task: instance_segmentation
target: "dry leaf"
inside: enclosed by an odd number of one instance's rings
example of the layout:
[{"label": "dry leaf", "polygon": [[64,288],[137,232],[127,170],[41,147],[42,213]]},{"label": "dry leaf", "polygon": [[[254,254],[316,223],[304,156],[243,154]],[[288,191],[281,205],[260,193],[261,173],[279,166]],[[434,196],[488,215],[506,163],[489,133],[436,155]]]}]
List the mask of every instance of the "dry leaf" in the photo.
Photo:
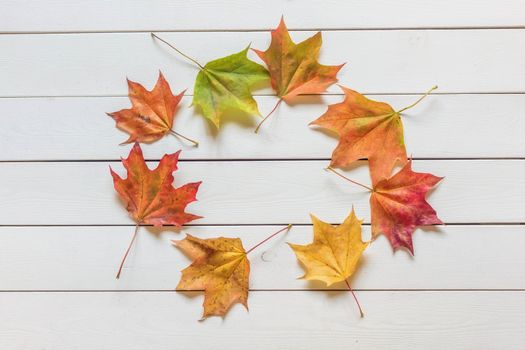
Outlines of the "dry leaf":
[{"label": "dry leaf", "polygon": [[142,151],[139,144],[135,143],[127,159],[123,159],[122,162],[127,171],[128,178],[123,179],[110,168],[114,183],[115,189],[125,203],[127,210],[136,222],[142,224],[151,224],[155,226],[170,225],[181,226],[190,221],[201,218],[201,216],[186,213],[185,209],[188,204],[196,200],[196,194],[201,182],[189,183],[178,188],[173,187],[174,178],[172,173],[177,170],[177,164],[180,151],[172,154],[167,154],[163,156],[155,170],[150,170],[144,160]]},{"label": "dry leaf", "polygon": [[331,285],[338,282],[344,281],[353,274],[360,258],[363,252],[369,244],[362,242],[361,233],[361,227],[362,221],[357,219],[353,210],[342,224],[337,226],[333,226],[320,220],[313,215],[311,217],[313,225],[314,235],[313,242],[307,245],[303,245],[289,244],[299,259],[306,269],[305,275],[301,277],[307,280],[317,280],[325,282],[327,286]]},{"label": "dry leaf", "polygon": [[188,234],[185,239],[178,241],[173,241],[174,245],[181,249],[194,262],[182,271],[182,276],[176,290],[205,290],[203,319],[210,316],[224,316],[234,303],[240,303],[248,309],[247,298],[248,300],[250,264],[240,238],[224,238],[200,239]]},{"label": "dry leaf", "polygon": [[386,235],[394,249],[405,247],[413,254],[412,234],[417,226],[427,225],[442,224],[435,211],[425,199],[427,192],[443,178],[427,173],[417,173],[411,170],[411,160],[402,169],[390,178],[381,181],[376,184],[370,198],[371,212],[372,234],[375,237],[381,233]]},{"label": "dry leaf", "polygon": [[169,85],[160,71],[158,80],[153,90],[149,91],[144,88],[141,84],[132,81],[128,79],[129,95],[132,104],[132,108],[122,110],[107,114],[115,120],[118,128],[130,134],[129,138],[123,143],[139,142],[143,142],[147,143],[155,141],[170,133],[180,136],[196,144],[196,142],[187,138],[172,130],[174,116],[178,105],[184,94],[184,91],[177,95],[173,95]]},{"label": "dry leaf", "polygon": [[326,223],[311,215],[313,225],[314,235],[313,242],[307,245],[303,245],[289,244],[294,251],[298,259],[304,266],[306,270],[305,276],[300,277],[309,280],[316,280],[324,282],[329,286],[338,282],[344,281],[347,287],[352,294],[360,311],[361,317],[365,316],[364,315],[360,305],[347,279],[354,273],[363,252],[367,247],[369,243],[363,243],[361,235],[361,227],[362,221],[356,218],[353,208],[352,211],[341,225],[335,226]]},{"label": "dry leaf", "polygon": [[443,178],[427,173],[414,173],[411,168],[412,163],[410,159],[402,169],[391,177],[380,181],[372,188],[350,179],[330,167],[328,169],[343,178],[366,189],[371,192],[370,200],[371,212],[372,235],[374,239],[380,234],[386,234],[394,250],[404,246],[413,254],[412,234],[417,226],[427,225],[442,224],[435,211],[426,201],[425,197],[428,191]]},{"label": "dry leaf", "polygon": [[339,137],[339,142],[332,154],[331,167],[345,167],[362,158],[368,158],[372,183],[376,183],[381,180],[390,176],[393,168],[398,160],[403,164],[407,161],[402,122],[400,116],[402,112],[414,106],[433,90],[434,88],[412,105],[397,111],[386,103],[374,101],[351,89],[341,87],[345,95],[343,102],[328,106],[328,110],[310,125],[317,125],[335,132]]},{"label": "dry leaf", "polygon": [[269,47],[266,51],[262,51],[253,49],[266,64],[270,73],[272,87],[280,98],[287,101],[300,94],[316,94],[324,92],[326,88],[337,81],[336,75],[343,65],[333,66],[320,65],[317,61],[322,41],[321,33],[320,32],[300,43],[296,45],[291,39],[282,17],[280,23],[277,29],[271,32],[272,41]]},{"label": "dry leaf", "polygon": [[283,18],[282,17],[280,23],[277,29],[271,32],[271,43],[268,49],[264,51],[253,49],[257,54],[267,65],[270,75],[272,88],[275,90],[279,99],[274,107],[259,124],[255,131],[257,133],[261,126],[277,108],[282,101],[290,102],[296,96],[302,94],[319,94],[325,91],[326,88],[337,81],[337,74],[343,65],[333,66],[323,65],[317,62],[322,41],[322,37],[320,32],[296,45],[291,39],[287,29]]},{"label": "dry leaf", "polygon": [[173,154],[165,154],[155,170],[150,170],[145,162],[139,143],[135,143],[127,159],[123,159],[122,162],[127,171],[127,178],[123,179],[110,168],[113,179],[115,189],[125,204],[126,208],[137,224],[131,241],[119,267],[117,278],[119,278],[125,261],[136,237],[140,224],[150,224],[155,226],[172,225],[179,227],[202,216],[186,213],[185,209],[188,204],[196,200],[196,194],[201,182],[189,183],[178,188],[173,187],[174,178],[172,173],[177,169],[177,162],[180,151]]},{"label": "dry leaf", "polygon": [[250,265],[247,255],[261,245],[280,233],[289,230],[292,224],[279,230],[246,251],[239,238],[222,238],[200,239],[188,234],[185,239],[178,241],[172,241],[174,245],[182,250],[193,261],[191,265],[183,270],[177,290],[204,290],[205,297],[203,305],[204,310],[202,319],[212,316],[224,316],[233,304],[240,303],[248,309],[247,303],[249,288]]}]

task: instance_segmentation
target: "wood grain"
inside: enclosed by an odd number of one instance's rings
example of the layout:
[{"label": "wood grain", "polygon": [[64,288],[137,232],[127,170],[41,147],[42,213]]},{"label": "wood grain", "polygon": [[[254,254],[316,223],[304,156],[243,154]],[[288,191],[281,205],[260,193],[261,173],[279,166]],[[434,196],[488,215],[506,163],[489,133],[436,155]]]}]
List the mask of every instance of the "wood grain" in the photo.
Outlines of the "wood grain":
[{"label": "wood grain", "polygon": [[250,313],[237,304],[224,320],[215,318],[200,322],[202,293],[143,292],[127,293],[6,293],[0,299],[0,343],[6,349],[34,349],[51,348],[55,350],[84,349],[116,349],[125,344],[128,350],[159,349],[201,349],[205,348],[252,349],[319,349],[319,343],[331,349],[395,349],[487,349],[502,346],[506,349],[521,349],[525,339],[523,314],[525,310],[525,292],[358,292],[366,314],[361,320],[349,292],[252,292],[249,299]]},{"label": "wood grain", "polygon": [[[339,64],[347,62],[339,74],[339,82],[364,93],[422,93],[437,84],[441,93],[525,92],[525,47],[515,44],[525,40],[525,29],[503,30],[456,30],[337,31],[324,33],[320,62],[324,64]],[[191,93],[197,69],[165,45],[153,40],[148,32],[135,33],[111,33],[44,35],[0,35],[0,77],[0,96],[101,96],[114,95],[123,96],[127,94],[126,77],[152,87],[156,79],[160,68],[176,92],[186,89]],[[157,33],[202,63],[240,51],[250,43],[252,47],[264,49],[269,45],[270,35],[265,32],[194,32],[190,33]],[[294,40],[299,41],[311,36],[313,32],[291,33]],[[273,94],[269,88],[257,90],[256,94]],[[329,88],[330,93],[341,93],[336,85]],[[250,51],[250,57],[255,59],[255,54]]]},{"label": "wood grain", "polygon": [[[268,226],[188,227],[177,233],[172,229],[141,228],[137,242],[128,259],[121,280],[114,279],[116,271],[134,227],[102,227],[0,227],[0,262],[1,290],[57,290],[61,291],[98,290],[173,290],[178,283],[180,271],[191,262],[169,242],[181,239],[188,233],[201,238],[226,237],[240,237],[246,250],[266,238],[282,226]],[[525,289],[522,273],[525,269],[525,256],[521,253],[525,240],[524,229],[519,226],[473,226],[448,226],[437,229],[426,228],[417,230],[414,236],[415,258],[403,251],[393,252],[386,238],[380,237],[365,251],[358,270],[350,282],[355,290],[414,290]],[[295,226],[287,233],[275,238],[249,255],[251,266],[250,286],[252,290],[295,290],[326,289],[324,284],[297,279],[305,273],[285,241],[305,245],[312,240],[312,226]],[[369,240],[370,226],[363,226],[363,238]],[[332,289],[346,289],[345,284],[335,284]]]},{"label": "wood grain", "polygon": [[[0,131],[0,160],[94,160],[117,159],[126,155],[128,147],[117,146],[128,137],[115,128],[114,121],[103,113],[128,107],[130,103],[126,97],[86,97],[82,98],[0,98],[0,110],[4,111]],[[146,155],[152,159],[158,159],[163,154],[182,147],[181,159],[328,159],[337,142],[334,136],[306,125],[326,111],[326,105],[341,102],[342,96],[301,96],[293,107],[283,104],[258,135],[253,134],[258,119],[230,116],[218,132],[190,107],[191,97],[185,98],[175,117],[175,129],[201,142],[198,149],[171,136],[149,145],[143,145]],[[403,120],[408,153],[417,158],[458,158],[525,157],[525,118],[515,110],[525,110],[525,95],[494,95],[437,95],[428,97],[421,105],[404,115]],[[394,108],[399,109],[412,103],[418,96],[378,95],[370,98],[390,103]],[[257,99],[261,111],[269,111],[275,103],[275,97],[260,95]]]},{"label": "wood grain", "polygon": [[351,0],[339,1],[330,0],[321,2],[310,0],[293,1],[269,0],[263,2],[255,0],[216,1],[198,0],[189,2],[181,0],[117,1],[92,0],[88,2],[71,2],[63,0],[25,1],[23,7],[16,1],[11,0],[3,2],[3,10],[0,16],[0,32],[40,32],[51,31],[64,32],[77,31],[196,30],[235,30],[244,29],[257,30],[274,28],[282,14],[291,28],[300,29],[323,28],[337,29],[341,28],[444,27],[524,26],[525,22],[522,13],[524,9],[523,3],[517,0],[493,0],[429,1],[400,0],[395,2],[378,0],[364,1]]},{"label": "wood grain", "polygon": [[[309,211],[329,222],[338,222],[347,215],[353,204],[358,215],[369,222],[369,193],[323,169],[329,164],[325,161],[269,161],[193,162],[179,162],[179,169],[175,174],[175,187],[187,182],[204,181],[197,196],[199,200],[188,207],[189,212],[205,216],[193,224],[272,224],[309,223]],[[5,225],[50,225],[133,224],[114,190],[109,170],[110,165],[120,174],[125,175],[121,162],[1,163],[0,170],[3,180],[0,190],[0,222]],[[414,171],[427,172],[446,177],[428,199],[445,223],[525,223],[525,183],[522,178],[525,171],[525,160],[484,160],[466,161],[444,160],[440,161],[414,161]],[[358,167],[347,175],[363,183],[370,183],[366,162],[360,162]]]},{"label": "wood grain", "polygon": [[[525,342],[524,227],[525,175],[525,83],[525,5],[522,0],[365,1],[349,0],[255,1],[178,0],[126,1],[5,0],[0,7],[0,311],[0,350],[271,349],[522,349]],[[367,315],[360,320],[353,300],[340,284],[327,291],[323,285],[295,279],[304,272],[285,242],[306,243],[312,238],[309,211],[328,222],[339,223],[354,204],[358,216],[369,222],[368,193],[323,170],[337,140],[331,135],[305,126],[343,97],[335,84],[323,96],[301,96],[292,106],[283,105],[257,136],[252,133],[257,120],[231,114],[218,134],[189,106],[197,69],[149,36],[152,30],[203,63],[236,52],[249,45],[264,50],[282,13],[296,42],[323,28],[322,64],[346,63],[339,82],[401,109],[433,85],[440,85],[439,91],[404,117],[407,151],[415,158],[414,169],[446,177],[428,199],[447,225],[417,229],[414,236],[415,258],[402,251],[394,254],[383,236],[370,246],[352,283]],[[197,150],[170,136],[143,149],[150,161],[181,148],[183,161],[175,174],[176,184],[204,180],[198,199],[188,210],[206,217],[181,230],[142,228],[120,282],[113,278],[134,226],[113,190],[108,166],[123,174],[119,158],[127,155],[130,146],[118,146],[126,137],[104,113],[128,107],[126,76],[151,88],[162,69],[175,92],[188,88],[174,128],[201,142]],[[289,222],[300,224],[252,253],[250,313],[236,305],[223,321],[217,317],[200,323],[202,292],[173,293],[180,271],[190,261],[168,242],[189,233],[202,237],[239,236],[248,248]],[[267,85],[254,91],[263,115],[273,107],[276,98]],[[348,173],[351,178],[369,184],[365,160]],[[364,238],[370,237],[369,224],[364,226]]]}]

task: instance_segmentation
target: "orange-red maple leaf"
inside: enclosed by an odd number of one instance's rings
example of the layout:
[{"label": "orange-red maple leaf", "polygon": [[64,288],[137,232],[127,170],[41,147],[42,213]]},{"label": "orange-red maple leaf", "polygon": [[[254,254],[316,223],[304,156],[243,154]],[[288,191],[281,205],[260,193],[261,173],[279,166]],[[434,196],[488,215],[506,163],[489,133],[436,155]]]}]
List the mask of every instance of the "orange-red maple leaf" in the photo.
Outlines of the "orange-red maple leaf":
[{"label": "orange-red maple leaf", "polygon": [[110,168],[114,183],[115,189],[126,204],[126,208],[135,221],[139,224],[151,224],[155,226],[170,225],[181,226],[188,222],[202,217],[187,213],[185,209],[188,204],[196,200],[196,194],[201,182],[189,183],[178,188],[173,187],[174,178],[172,173],[177,169],[177,162],[180,151],[164,155],[156,169],[150,170],[145,162],[139,143],[135,143],[127,159],[123,159],[122,162],[127,171],[127,178],[123,179]]},{"label": "orange-red maple leaf", "polygon": [[394,110],[389,104],[372,100],[353,90],[341,86],[346,98],[340,103],[329,105],[327,111],[309,125],[317,125],[335,132],[339,137],[339,142],[332,154],[331,167],[345,167],[362,158],[368,158],[371,178],[373,184],[385,178],[390,177],[393,168],[398,160],[404,165],[407,159],[401,115],[402,112],[416,105],[436,87],[433,88],[413,104],[398,111]]},{"label": "orange-red maple leaf", "polygon": [[173,95],[169,85],[160,71],[158,80],[153,90],[149,91],[144,88],[141,84],[132,81],[128,79],[129,95],[132,105],[130,109],[124,109],[112,113],[108,113],[116,122],[117,127],[130,135],[128,139],[123,143],[140,142],[148,143],[158,140],[168,133],[176,133],[172,130],[174,115],[177,107],[184,94],[184,91],[177,95]]},{"label": "orange-red maple leaf", "polygon": [[419,173],[412,171],[410,160],[402,169],[391,177],[378,182],[374,187],[370,198],[372,233],[374,237],[381,233],[387,236],[394,250],[404,246],[413,254],[412,234],[417,226],[427,225],[442,224],[435,211],[425,199],[427,192],[443,178],[427,173]]},{"label": "orange-red maple leaf", "polygon": [[280,98],[287,101],[300,94],[315,94],[323,92],[330,85],[337,81],[336,75],[343,65],[331,66],[322,65],[317,62],[322,41],[321,31],[297,45],[291,39],[282,17],[280,23],[276,30],[272,30],[271,35],[271,43],[268,49],[264,51],[253,49],[257,54],[266,64],[270,73],[272,87]]},{"label": "orange-red maple leaf", "polygon": [[343,102],[328,106],[328,110],[320,117],[311,123],[336,132],[340,138],[339,143],[332,153],[331,167],[345,167],[362,158],[368,158],[371,176],[373,184],[389,176],[397,160],[406,161],[407,157],[404,140],[402,122],[399,114],[388,104],[371,100],[356,91],[347,88],[341,87],[346,97]]}]

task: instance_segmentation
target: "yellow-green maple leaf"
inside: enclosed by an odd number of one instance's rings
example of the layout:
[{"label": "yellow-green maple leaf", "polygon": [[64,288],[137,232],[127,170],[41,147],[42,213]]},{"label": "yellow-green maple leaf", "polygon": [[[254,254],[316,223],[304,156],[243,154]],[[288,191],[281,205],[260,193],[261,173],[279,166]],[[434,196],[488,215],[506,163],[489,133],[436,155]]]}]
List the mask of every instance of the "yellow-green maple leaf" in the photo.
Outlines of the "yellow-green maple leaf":
[{"label": "yellow-green maple leaf", "polygon": [[201,70],[197,76],[194,88],[193,104],[199,107],[206,118],[213,122],[215,126],[219,127],[222,116],[229,111],[240,111],[250,115],[260,115],[257,104],[252,95],[251,89],[258,84],[269,79],[268,71],[262,66],[248,59],[247,55],[249,47],[237,53],[215,60],[208,62]]}]

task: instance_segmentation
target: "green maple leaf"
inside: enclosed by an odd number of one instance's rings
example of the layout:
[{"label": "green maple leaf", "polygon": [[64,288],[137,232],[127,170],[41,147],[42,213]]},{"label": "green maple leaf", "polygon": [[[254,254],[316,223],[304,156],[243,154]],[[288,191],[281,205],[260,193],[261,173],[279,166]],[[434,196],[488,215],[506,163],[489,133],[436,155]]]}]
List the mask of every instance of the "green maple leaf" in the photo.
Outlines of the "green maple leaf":
[{"label": "green maple leaf", "polygon": [[248,48],[234,54],[208,62],[200,71],[195,82],[194,91],[193,104],[201,109],[203,115],[214,123],[218,128],[221,119],[224,114],[229,111],[242,111],[249,115],[260,115],[257,104],[252,95],[251,90],[254,86],[269,79],[268,71],[262,66],[248,59],[247,54]]}]

